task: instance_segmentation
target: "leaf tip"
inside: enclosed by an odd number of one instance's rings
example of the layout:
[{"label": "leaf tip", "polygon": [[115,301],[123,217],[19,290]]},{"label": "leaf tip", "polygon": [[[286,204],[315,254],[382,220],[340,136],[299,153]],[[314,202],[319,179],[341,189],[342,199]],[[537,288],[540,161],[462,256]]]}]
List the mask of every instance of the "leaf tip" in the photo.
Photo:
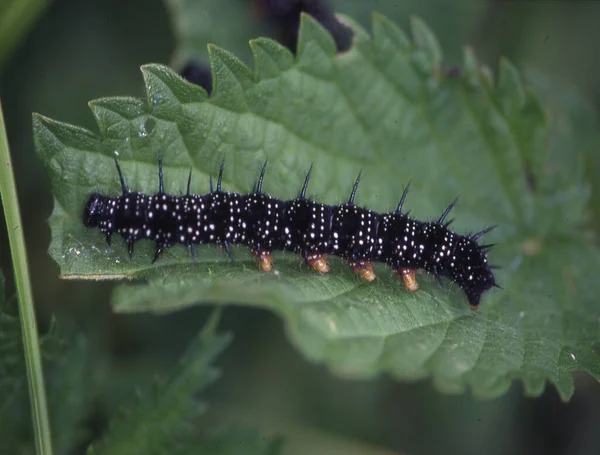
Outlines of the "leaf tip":
[{"label": "leaf tip", "polygon": [[526,93],[525,88],[518,70],[514,64],[507,57],[500,57],[499,68],[498,85],[497,89],[503,102],[502,104],[506,114],[513,109],[520,109],[525,105],[526,99]]},{"label": "leaf tip", "polygon": [[175,103],[179,105],[184,104],[204,101],[208,96],[206,90],[198,85],[189,82],[168,66],[161,64],[152,63],[139,66],[147,89],[147,95],[152,109],[173,108]]},{"label": "leaf tip", "polygon": [[311,47],[317,46],[323,54],[329,58],[334,57],[337,51],[335,41],[331,34],[315,19],[307,13],[301,13],[297,47],[297,57],[299,61],[305,57],[305,53],[315,52]]},{"label": "leaf tip", "polygon": [[378,12],[373,12],[372,17],[373,36],[377,47],[383,47],[385,42],[389,42],[396,48],[402,51],[407,51],[412,47],[409,39],[405,32],[392,21],[390,20],[384,15]]},{"label": "leaf tip", "polygon": [[216,104],[226,105],[239,112],[247,110],[246,93],[255,83],[255,77],[251,70],[236,56],[232,53],[220,47],[209,43],[208,48],[213,84],[213,89],[211,99]]},{"label": "leaf tip", "polygon": [[259,79],[267,79],[278,76],[282,72],[293,67],[294,57],[290,50],[273,40],[266,38],[251,39],[249,43],[253,54],[256,77]]},{"label": "leaf tip", "polygon": [[54,121],[52,119],[39,113],[33,111],[32,116],[32,122],[35,130],[36,126],[39,126],[51,123]]},{"label": "leaf tip", "polygon": [[440,43],[432,30],[419,16],[411,16],[410,21],[411,28],[413,35],[413,39],[416,47],[427,53],[427,54],[431,59],[435,69],[441,66],[443,59],[443,52]]}]

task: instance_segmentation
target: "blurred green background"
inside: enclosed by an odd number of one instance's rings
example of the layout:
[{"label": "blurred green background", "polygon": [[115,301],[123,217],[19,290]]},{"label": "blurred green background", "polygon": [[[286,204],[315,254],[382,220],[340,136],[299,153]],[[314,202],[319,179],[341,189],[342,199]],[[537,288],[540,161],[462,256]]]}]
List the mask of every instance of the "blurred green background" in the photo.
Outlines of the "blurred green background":
[{"label": "blurred green background", "polygon": [[[95,98],[114,95],[144,95],[139,65],[150,62],[180,65],[187,50],[178,48],[177,33],[166,4],[158,0],[58,0],[40,3],[43,11],[0,62],[0,89],[19,192],[35,297],[41,324],[45,328],[54,313],[61,325],[84,335],[89,375],[90,431],[101,432],[108,416],[137,385],[145,383],[157,372],[167,371],[206,319],[207,309],[194,309],[168,316],[115,316],[108,307],[112,284],[59,281],[57,267],[46,253],[51,235],[46,221],[53,207],[47,176],[32,147],[31,112],[38,112],[49,117],[96,129],[86,102]],[[222,326],[235,332],[234,342],[219,360],[224,377],[204,394],[212,409],[202,422],[234,422],[263,428],[266,434],[289,434],[289,453],[334,453],[581,454],[600,454],[600,386],[585,374],[576,378],[576,393],[569,404],[562,403],[551,387],[538,400],[524,398],[518,382],[504,398],[480,402],[468,394],[457,396],[440,395],[429,383],[403,384],[384,378],[372,382],[345,381],[330,376],[324,368],[307,363],[288,343],[280,320],[266,311],[228,308]],[[409,16],[418,15],[430,25],[444,47],[446,65],[459,65],[463,45],[472,45],[478,57],[495,71],[500,56],[509,57],[526,75],[549,108],[557,105],[588,125],[600,126],[595,113],[600,105],[600,62],[597,51],[600,40],[600,2],[492,1],[462,0],[455,1],[329,0],[332,7],[361,21],[368,30],[371,10],[381,11],[408,31]],[[197,0],[197,11],[204,13],[200,38],[232,50],[250,63],[247,39],[261,34],[278,38],[279,29],[258,14],[253,0]],[[589,159],[593,198],[596,202],[600,146],[595,137],[578,137],[582,147],[595,148]],[[6,228],[0,224],[0,268],[7,277],[9,295],[14,291]]]}]

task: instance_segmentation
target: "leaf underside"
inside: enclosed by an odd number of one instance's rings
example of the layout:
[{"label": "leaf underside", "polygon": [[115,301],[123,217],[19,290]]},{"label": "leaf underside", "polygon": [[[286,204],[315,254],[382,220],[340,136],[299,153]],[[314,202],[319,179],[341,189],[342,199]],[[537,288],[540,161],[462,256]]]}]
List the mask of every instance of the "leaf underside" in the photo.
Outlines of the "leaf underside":
[{"label": "leaf underside", "polygon": [[[310,17],[302,17],[297,57],[271,40],[259,38],[250,42],[255,61],[253,72],[227,51],[209,46],[215,92],[210,97],[160,64],[141,67],[148,98],[112,97],[89,102],[100,132],[95,133],[37,115],[33,118],[37,151],[49,170],[55,198],[50,253],[59,264],[63,278],[106,279],[115,278],[146,279],[144,283],[120,286],[113,296],[116,312],[171,312],[193,304],[223,303],[266,307],[280,314],[296,347],[311,360],[324,363],[344,377],[372,377],[384,372],[406,381],[430,376],[441,391],[458,392],[469,386],[476,395],[491,397],[505,392],[513,378],[521,378],[527,395],[539,395],[549,379],[565,400],[573,394],[572,370],[585,370],[600,378],[598,282],[592,275],[600,264],[598,251],[580,229],[588,196],[577,151],[549,149],[546,115],[513,66],[503,59],[497,82],[467,48],[461,75],[443,72],[441,47],[432,33],[418,18],[412,22],[414,40],[382,16],[374,15],[372,37],[346,16],[342,19],[355,30],[353,49],[337,56],[332,38]],[[150,193],[158,191],[157,154],[163,152],[167,193],[183,194],[190,167],[193,171],[192,192],[205,194],[225,154],[224,188],[244,193],[252,188],[265,157],[270,158],[264,190],[284,200],[296,196],[307,168],[314,162],[310,191],[316,199],[333,204],[346,200],[357,172],[363,170],[356,203],[381,211],[393,210],[405,183],[413,181],[406,207],[416,219],[435,219],[455,196],[460,195],[453,226],[460,233],[499,225],[485,240],[499,245],[490,252],[490,261],[503,267],[496,275],[503,289],[486,293],[479,312],[472,312],[457,287],[421,275],[419,292],[408,294],[385,267],[377,267],[378,281],[363,284],[341,261],[332,260],[333,270],[325,277],[309,271],[294,254],[275,254],[277,273],[260,274],[246,250],[235,248],[236,263],[229,263],[226,253],[212,246],[200,247],[196,264],[183,246],[172,247],[163,258],[152,265],[153,245],[140,241],[130,262],[126,246],[116,240],[107,248],[100,232],[83,228],[81,217],[85,201],[92,191],[118,196],[120,187],[112,159],[116,151],[129,188]]]}]

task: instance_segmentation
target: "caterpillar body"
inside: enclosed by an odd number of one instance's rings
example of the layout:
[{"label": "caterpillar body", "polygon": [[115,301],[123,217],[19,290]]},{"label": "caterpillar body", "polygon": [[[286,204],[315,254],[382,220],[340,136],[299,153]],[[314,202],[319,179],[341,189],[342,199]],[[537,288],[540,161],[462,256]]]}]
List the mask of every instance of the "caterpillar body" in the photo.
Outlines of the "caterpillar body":
[{"label": "caterpillar body", "polygon": [[373,262],[382,262],[390,266],[411,292],[418,289],[414,271],[422,269],[438,278],[445,277],[461,288],[473,309],[477,309],[483,293],[497,284],[486,254],[492,245],[480,245],[477,240],[491,230],[493,226],[471,235],[461,235],[450,230],[446,219],[456,200],[451,203],[437,220],[421,221],[411,218],[402,211],[409,185],[405,189],[395,212],[381,214],[353,204],[360,180],[359,173],[347,203],[339,205],[328,205],[306,198],[312,165],[307,174],[302,189],[296,199],[284,201],[263,193],[262,188],[267,162],[263,166],[253,193],[244,194],[222,191],[223,159],[215,188],[210,180],[210,193],[199,195],[190,193],[191,171],[189,175],[186,194],[178,196],[165,194],[161,154],[159,157],[159,193],[148,195],[128,189],[116,157],[115,162],[123,193],[115,198],[95,192],[90,195],[83,214],[83,224],[88,227],[99,227],[109,244],[112,233],[119,234],[127,241],[129,255],[132,256],[135,242],[141,239],[153,240],[157,245],[153,262],[160,257],[164,250],[176,244],[181,244],[190,248],[192,258],[196,259],[196,244],[216,244],[224,247],[233,261],[230,245],[241,244],[250,248],[261,270],[267,272],[274,268],[271,252],[279,250],[300,254],[312,269],[326,274],[330,269],[326,259],[327,255],[337,256],[345,260],[365,280],[374,281]]}]

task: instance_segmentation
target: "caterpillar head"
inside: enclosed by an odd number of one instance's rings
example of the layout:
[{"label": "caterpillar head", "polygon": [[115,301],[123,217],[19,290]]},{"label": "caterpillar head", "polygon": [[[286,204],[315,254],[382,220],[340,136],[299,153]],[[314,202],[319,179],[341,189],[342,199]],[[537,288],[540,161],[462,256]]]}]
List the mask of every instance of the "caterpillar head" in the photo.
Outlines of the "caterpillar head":
[{"label": "caterpillar head", "polygon": [[105,207],[106,197],[101,195],[97,193],[93,193],[89,198],[84,211],[83,216],[83,224],[87,227],[94,227],[98,226]]}]

